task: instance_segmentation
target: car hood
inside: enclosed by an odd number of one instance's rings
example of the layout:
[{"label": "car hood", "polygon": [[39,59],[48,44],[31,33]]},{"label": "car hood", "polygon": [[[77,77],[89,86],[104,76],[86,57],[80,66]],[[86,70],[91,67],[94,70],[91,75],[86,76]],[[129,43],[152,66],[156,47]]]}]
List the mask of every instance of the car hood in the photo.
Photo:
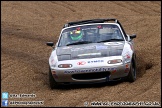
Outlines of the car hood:
[{"label": "car hood", "polygon": [[61,47],[57,47],[56,52],[58,59],[58,61],[69,60],[79,59],[94,58],[102,57],[115,56],[120,56],[122,53],[125,42],[123,41],[119,42],[112,42],[98,43],[82,44],[78,45],[74,45]]}]

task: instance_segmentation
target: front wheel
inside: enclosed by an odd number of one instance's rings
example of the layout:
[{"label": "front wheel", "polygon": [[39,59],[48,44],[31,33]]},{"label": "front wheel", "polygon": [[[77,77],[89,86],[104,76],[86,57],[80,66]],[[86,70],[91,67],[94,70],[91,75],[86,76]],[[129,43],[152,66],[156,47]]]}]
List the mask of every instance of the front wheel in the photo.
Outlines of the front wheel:
[{"label": "front wheel", "polygon": [[50,88],[53,89],[58,87],[58,83],[55,81],[51,72],[51,69],[49,67],[49,78]]},{"label": "front wheel", "polygon": [[136,79],[136,65],[134,61],[132,61],[131,64],[129,73],[127,77],[126,76],[126,80],[130,82],[134,82]]}]

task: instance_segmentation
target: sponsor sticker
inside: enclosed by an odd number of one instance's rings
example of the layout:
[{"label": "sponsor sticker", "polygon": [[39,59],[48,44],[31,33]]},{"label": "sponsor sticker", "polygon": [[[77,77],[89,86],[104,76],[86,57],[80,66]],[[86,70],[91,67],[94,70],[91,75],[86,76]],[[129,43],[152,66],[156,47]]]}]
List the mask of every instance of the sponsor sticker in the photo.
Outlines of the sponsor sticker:
[{"label": "sponsor sticker", "polygon": [[92,61],[87,61],[87,63],[103,63],[105,61],[103,60],[90,60]]},{"label": "sponsor sticker", "polygon": [[68,70],[63,72],[66,74],[72,74],[77,73],[81,73],[94,72],[98,72],[111,71],[116,70],[116,68],[93,68],[95,69],[90,69],[76,70]]},{"label": "sponsor sticker", "polygon": [[85,61],[81,61],[76,64],[78,65],[83,65],[87,63]]},{"label": "sponsor sticker", "polygon": [[108,47],[106,46],[96,46],[96,50],[108,49]]},{"label": "sponsor sticker", "polygon": [[75,48],[71,49],[71,51],[79,51],[84,50],[95,49],[95,46],[85,46],[87,47]]},{"label": "sponsor sticker", "polygon": [[88,53],[86,54],[80,54],[77,56],[83,56],[96,55],[101,55],[101,53]]},{"label": "sponsor sticker", "polygon": [[108,45],[120,45],[124,43],[119,42],[107,42],[103,44]]},{"label": "sponsor sticker", "polygon": [[128,58],[130,58],[130,55],[128,54],[125,56]]},{"label": "sponsor sticker", "polygon": [[54,64],[54,59],[51,59],[51,64]]}]

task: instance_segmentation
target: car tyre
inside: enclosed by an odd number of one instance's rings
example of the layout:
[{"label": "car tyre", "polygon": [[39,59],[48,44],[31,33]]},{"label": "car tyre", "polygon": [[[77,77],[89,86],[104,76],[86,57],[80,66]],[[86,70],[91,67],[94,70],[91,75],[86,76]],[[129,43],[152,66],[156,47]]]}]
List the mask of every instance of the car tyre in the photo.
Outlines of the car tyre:
[{"label": "car tyre", "polygon": [[58,83],[55,81],[51,72],[51,69],[49,67],[49,78],[50,88],[53,89],[58,87]]},{"label": "car tyre", "polygon": [[131,62],[130,70],[127,77],[126,76],[126,80],[130,82],[134,82],[136,79],[136,65],[134,61]]}]

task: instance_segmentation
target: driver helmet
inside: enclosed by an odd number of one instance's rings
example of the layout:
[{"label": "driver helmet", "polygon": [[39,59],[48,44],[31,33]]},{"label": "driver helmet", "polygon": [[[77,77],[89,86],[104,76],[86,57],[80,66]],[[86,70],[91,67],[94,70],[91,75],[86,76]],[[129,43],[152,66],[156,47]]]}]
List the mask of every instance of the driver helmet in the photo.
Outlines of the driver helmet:
[{"label": "driver helmet", "polygon": [[76,41],[81,39],[83,37],[83,33],[79,30],[74,30],[76,31],[70,32],[70,36],[72,40]]}]

